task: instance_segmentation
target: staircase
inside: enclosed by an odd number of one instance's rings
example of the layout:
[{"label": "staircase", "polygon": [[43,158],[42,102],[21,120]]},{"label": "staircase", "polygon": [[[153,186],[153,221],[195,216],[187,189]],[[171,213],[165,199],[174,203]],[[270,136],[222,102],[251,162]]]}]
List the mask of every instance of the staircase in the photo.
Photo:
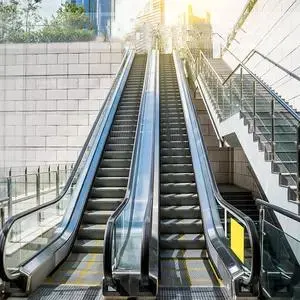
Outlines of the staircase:
[{"label": "staircase", "polygon": [[[258,150],[264,154],[264,161],[270,163],[270,174],[278,174],[278,186],[287,189],[286,197],[291,203],[297,204],[297,198],[297,131],[299,123],[286,108],[276,101],[266,89],[256,81],[254,98],[254,80],[252,76],[248,74],[243,74],[243,85],[242,102],[241,100],[240,75],[237,74],[232,76],[232,104],[230,105],[229,89],[228,85],[226,90],[218,89],[218,97],[216,84],[206,89],[211,92],[211,104],[213,109],[217,115],[219,124],[220,135],[225,136],[231,133],[224,129],[224,122],[236,113],[239,113],[240,117],[250,133],[254,142],[257,142]],[[221,59],[209,59],[210,63],[223,80],[228,74],[228,65]],[[275,91],[270,88],[281,100],[289,106]],[[203,84],[207,81],[202,71]],[[290,209],[291,205],[286,204],[286,209]],[[274,143],[272,145],[272,135],[274,139]],[[274,198],[273,194],[267,197]],[[299,113],[294,109],[295,115]],[[254,104],[256,113],[254,116]],[[241,125],[235,124],[236,128]],[[258,176],[257,169],[255,172]],[[273,204],[279,205],[278,202]],[[294,211],[298,208],[291,209]],[[269,192],[265,189],[265,193]]]},{"label": "staircase", "polygon": [[[89,267],[85,266],[85,274],[95,278],[98,285],[103,275],[93,273],[92,267],[95,262],[102,264],[103,256],[104,235],[107,221],[110,216],[123,200],[127,189],[127,184],[134,142],[139,111],[140,102],[144,80],[144,75],[146,64],[146,55],[136,55],[123,92],[120,101],[105,147],[99,166],[97,173],[92,186],[87,204],[72,252],[67,260],[57,272],[61,271],[65,268],[75,269],[79,266],[76,272],[80,272],[80,266],[85,262]],[[59,277],[55,272],[47,282],[57,282]],[[68,271],[64,269],[63,276],[68,277]],[[102,266],[98,266],[97,271],[102,273]],[[85,282],[84,277],[80,283]],[[65,279],[68,283],[68,278]]]},{"label": "staircase", "polygon": [[177,80],[175,68],[172,55],[161,55],[160,60],[160,145],[160,183],[160,267],[161,273],[160,286],[176,287],[207,286],[214,286],[218,284],[211,270],[207,256],[199,203],[188,139]]}]

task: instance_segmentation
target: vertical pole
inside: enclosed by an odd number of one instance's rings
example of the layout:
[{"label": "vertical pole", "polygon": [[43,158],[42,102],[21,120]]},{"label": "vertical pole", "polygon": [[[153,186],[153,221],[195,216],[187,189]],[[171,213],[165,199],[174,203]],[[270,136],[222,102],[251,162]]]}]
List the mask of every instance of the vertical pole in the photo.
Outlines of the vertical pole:
[{"label": "vertical pole", "polygon": [[3,228],[5,216],[4,212],[4,208],[2,207],[0,208],[1,222],[1,230]]},{"label": "vertical pole", "polygon": [[51,187],[51,168],[52,167],[48,166],[48,180],[49,190]]},{"label": "vertical pole", "polygon": [[234,113],[232,112],[233,110],[233,103],[231,102],[233,102],[232,87],[232,80],[230,77],[230,116]]},{"label": "vertical pole", "polygon": [[25,196],[29,195],[28,194],[28,170],[26,166],[24,174],[25,178]]},{"label": "vertical pole", "polygon": [[59,194],[59,180],[60,182],[59,175],[60,175],[59,172],[60,172],[59,165],[57,166],[56,175],[56,196],[60,195]]},{"label": "vertical pole", "polygon": [[243,99],[243,70],[241,66],[240,71],[240,111],[242,111]]},{"label": "vertical pole", "polygon": [[220,107],[219,104],[219,89],[218,80],[216,80],[216,102],[218,107]]},{"label": "vertical pole", "polygon": [[272,156],[272,160],[276,159],[275,158],[275,114],[274,116],[275,110],[275,102],[273,97],[272,96],[271,105],[271,115],[272,119],[271,124],[272,124],[271,133],[271,144]]},{"label": "vertical pole", "polygon": [[227,225],[228,220],[227,213],[227,209],[224,209],[224,227],[225,235],[226,239],[228,236],[228,223]]},{"label": "vertical pole", "polygon": [[265,215],[265,211],[262,205],[260,208],[259,214],[259,218],[260,234],[260,242],[261,248],[260,246],[261,254],[261,267],[263,270],[264,266],[264,263],[263,259],[264,255],[264,234],[265,236],[264,227]]},{"label": "vertical pole", "polygon": [[256,112],[256,81],[254,81],[253,84],[253,132],[256,133],[256,117],[257,119]]},{"label": "vertical pole", "polygon": [[300,123],[298,123],[297,132],[297,198],[299,202],[300,200]]},{"label": "vertical pole", "polygon": [[[37,171],[36,178],[36,205],[39,206],[40,206],[41,202],[39,201],[41,201],[40,196],[40,168],[39,166]],[[41,222],[42,218],[42,214],[40,211],[38,214],[38,222]]]},{"label": "vertical pole", "polygon": [[12,215],[12,181],[11,172],[9,173],[10,175],[7,179],[8,196],[8,217],[9,219]]}]

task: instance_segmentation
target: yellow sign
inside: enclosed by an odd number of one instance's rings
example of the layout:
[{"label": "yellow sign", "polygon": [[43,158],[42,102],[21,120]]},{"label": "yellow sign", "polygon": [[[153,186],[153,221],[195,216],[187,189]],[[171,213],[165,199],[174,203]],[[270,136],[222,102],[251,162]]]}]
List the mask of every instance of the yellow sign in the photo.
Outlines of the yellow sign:
[{"label": "yellow sign", "polygon": [[232,218],[231,219],[231,233],[230,238],[231,236],[231,243],[230,241],[231,247],[231,248],[235,254],[241,261],[243,264],[244,262],[244,238],[245,240],[244,233],[244,227],[240,225],[237,221]]}]

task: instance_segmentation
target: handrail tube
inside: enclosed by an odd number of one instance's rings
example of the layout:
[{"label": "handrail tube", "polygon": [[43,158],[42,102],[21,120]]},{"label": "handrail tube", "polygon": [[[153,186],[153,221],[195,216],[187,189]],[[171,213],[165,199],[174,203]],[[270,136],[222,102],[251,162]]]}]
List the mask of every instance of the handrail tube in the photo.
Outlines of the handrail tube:
[{"label": "handrail tube", "polygon": [[[199,126],[191,126],[193,133],[189,129],[188,132],[190,142],[192,139],[190,136],[192,133],[195,138],[195,140],[198,140],[197,145],[191,146],[191,153],[196,150],[198,154],[197,155],[199,158],[204,155],[206,159],[204,160],[206,169],[208,172],[208,179],[212,188],[213,195],[217,201],[222,207],[226,209],[241,222],[243,223],[247,230],[249,234],[251,247],[253,252],[252,259],[252,267],[250,276],[248,277],[243,276],[242,279],[245,285],[246,284],[256,285],[258,281],[260,269],[260,253],[259,240],[257,232],[254,223],[250,218],[234,207],[226,202],[219,193],[208,158],[207,150],[201,133],[199,121],[197,117],[196,111],[191,99],[187,90],[186,84],[184,84],[180,81],[185,81],[184,77],[180,72],[179,59],[174,52],[174,60],[178,62],[174,64],[179,74],[177,75],[179,79],[178,82],[182,84],[180,88],[181,94],[185,94],[187,104],[182,105],[184,106],[187,105],[189,112],[189,116],[184,118],[194,118],[194,123]],[[236,261],[234,265],[240,265],[225,245],[223,244],[224,249],[229,256],[231,260]],[[219,237],[219,242],[223,235],[221,231],[220,233],[220,229],[216,229],[216,233]],[[215,224],[215,220],[213,220],[214,226],[218,227],[221,225]],[[193,162],[196,162],[195,154],[194,153]],[[202,153],[198,152],[201,150],[198,148],[202,148]],[[202,163],[200,168],[204,167]],[[218,224],[221,221],[217,220]],[[220,251],[218,248],[216,251]],[[200,186],[197,184],[198,188]],[[213,203],[210,201],[211,205]],[[196,132],[193,130],[194,128]],[[197,177],[196,180],[197,183]]]},{"label": "handrail tube", "polygon": [[257,204],[271,209],[277,212],[294,220],[298,222],[300,222],[300,216],[280,207],[265,201],[261,200],[262,199],[257,199],[256,202]]},{"label": "handrail tube", "polygon": [[284,67],[280,64],[271,59],[257,50],[256,49],[252,49],[249,53],[245,58],[243,61],[244,65],[245,64],[256,54],[257,54],[263,58],[264,59],[268,61],[272,64],[280,69],[298,81],[300,81],[300,76],[297,76],[296,74],[289,70]]},{"label": "handrail tube", "polygon": [[[221,79],[219,75],[217,75],[217,78],[219,82],[223,85],[225,85],[234,74],[240,67],[242,68],[267,91],[274,99],[292,115],[296,120],[300,122],[300,116],[284,101],[272,90],[257,76],[247,67],[245,65],[242,61],[238,58],[227,48],[226,47],[227,50],[239,63],[236,67],[227,77],[224,81]],[[200,50],[200,56],[202,56],[214,73],[217,74],[217,73],[211,64],[207,59],[204,53]]]},{"label": "handrail tube", "polygon": [[[3,261],[3,256],[4,258],[6,240],[11,228],[16,221],[20,219],[36,212],[44,208],[49,207],[55,204],[61,200],[65,196],[71,185],[74,179],[84,155],[90,143],[90,141],[99,122],[103,112],[107,105],[113,93],[116,93],[116,85],[119,85],[122,78],[118,78],[116,75],[112,86],[101,109],[100,110],[87,138],[78,158],[69,178],[68,179],[66,184],[59,196],[53,200],[22,212],[12,217],[5,223],[3,228],[0,234],[0,257],[2,258],[2,262],[0,265],[0,275],[3,279],[8,280],[13,279],[7,276]],[[132,50],[127,50],[123,58],[120,66],[118,70],[117,75],[121,73],[121,71],[129,61],[131,55],[132,57]],[[46,248],[42,248],[35,256],[36,256]],[[50,244],[55,242],[58,238],[50,242]],[[32,257],[30,260],[34,259]]]},{"label": "handrail tube", "polygon": [[[141,123],[140,119],[141,119],[142,104],[140,107],[137,123],[136,131],[135,136],[136,136],[133,149],[127,186],[126,193],[123,201],[112,214],[109,218],[107,222],[104,238],[103,264],[103,268],[105,281],[109,284],[113,285],[112,264],[112,245],[114,226],[117,219],[121,214],[124,210],[129,201],[133,185],[135,178],[134,176],[135,170],[134,170],[137,166],[136,162],[137,158],[140,147],[140,142],[138,136],[140,132]],[[150,59],[148,54],[145,72],[145,76],[143,85],[142,98],[145,92],[145,84],[147,77],[149,67]],[[127,241],[129,232],[127,232],[126,239]],[[132,217],[133,210],[131,210],[131,215]]]}]

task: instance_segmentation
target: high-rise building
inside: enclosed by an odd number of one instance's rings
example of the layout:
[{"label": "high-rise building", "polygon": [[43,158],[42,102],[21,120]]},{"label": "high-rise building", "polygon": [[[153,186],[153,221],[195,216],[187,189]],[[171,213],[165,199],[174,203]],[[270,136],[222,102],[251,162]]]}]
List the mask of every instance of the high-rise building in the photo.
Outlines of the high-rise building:
[{"label": "high-rise building", "polygon": [[94,27],[97,34],[102,34],[106,37],[109,37],[111,34],[111,25],[114,18],[115,12],[115,0],[71,0],[71,2],[83,6],[90,19],[91,23]]}]

